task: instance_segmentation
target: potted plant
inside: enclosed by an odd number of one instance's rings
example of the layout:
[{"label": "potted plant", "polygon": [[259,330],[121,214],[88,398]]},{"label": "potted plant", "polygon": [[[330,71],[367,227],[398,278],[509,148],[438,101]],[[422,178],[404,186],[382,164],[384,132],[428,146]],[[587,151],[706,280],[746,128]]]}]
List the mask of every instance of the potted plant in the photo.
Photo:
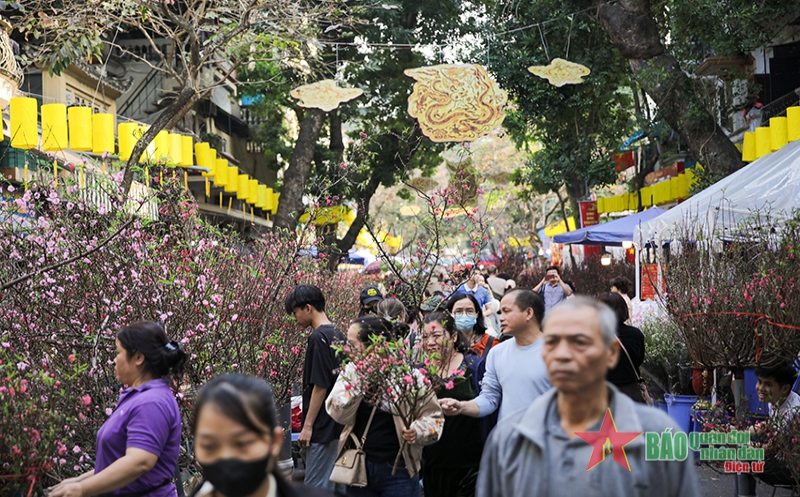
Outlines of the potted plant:
[{"label": "potted plant", "polygon": [[644,320],[641,324],[641,329],[645,337],[645,357],[641,371],[653,399],[658,402],[658,407],[670,414],[686,432],[689,428],[689,411],[698,398],[694,393],[691,382],[691,361],[680,336],[678,327],[674,321],[664,316]]}]

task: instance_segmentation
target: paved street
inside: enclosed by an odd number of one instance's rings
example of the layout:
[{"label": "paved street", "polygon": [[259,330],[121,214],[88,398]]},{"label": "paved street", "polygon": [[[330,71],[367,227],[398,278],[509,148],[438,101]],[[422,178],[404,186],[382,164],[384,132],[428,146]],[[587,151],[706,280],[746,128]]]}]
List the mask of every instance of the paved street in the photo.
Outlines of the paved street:
[{"label": "paved street", "polygon": [[[706,465],[696,466],[701,492],[704,497],[736,497],[735,480],[734,476],[717,472]],[[759,483],[756,490],[757,497],[769,497],[773,495],[773,488]],[[789,497],[793,495],[791,490],[782,488],[777,488],[774,494],[775,497]]]}]

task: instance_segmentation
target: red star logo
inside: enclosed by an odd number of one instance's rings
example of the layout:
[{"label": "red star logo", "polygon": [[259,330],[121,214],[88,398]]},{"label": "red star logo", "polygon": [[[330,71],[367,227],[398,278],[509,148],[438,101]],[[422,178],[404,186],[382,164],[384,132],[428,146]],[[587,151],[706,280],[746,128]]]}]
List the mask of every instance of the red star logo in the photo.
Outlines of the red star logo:
[{"label": "red star logo", "polygon": [[605,460],[605,455],[613,452],[613,460],[621,466],[631,472],[631,470],[624,447],[641,435],[644,432],[618,432],[612,416],[610,408],[608,408],[599,432],[575,432],[576,435],[594,447],[592,455],[587,466],[587,472]]}]

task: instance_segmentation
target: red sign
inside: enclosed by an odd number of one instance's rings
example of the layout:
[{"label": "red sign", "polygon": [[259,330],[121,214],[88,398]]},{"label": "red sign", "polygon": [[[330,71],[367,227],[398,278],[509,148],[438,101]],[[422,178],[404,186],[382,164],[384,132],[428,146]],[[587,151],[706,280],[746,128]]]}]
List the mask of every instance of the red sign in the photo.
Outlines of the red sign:
[{"label": "red sign", "polygon": [[[659,295],[659,291],[657,290],[659,287],[659,264],[643,264],[641,267],[641,294],[640,298],[642,301],[647,300],[655,300],[655,297]],[[661,294],[665,293],[665,285],[662,279],[660,286],[660,292]]]},{"label": "red sign", "polygon": [[633,166],[635,162],[634,153],[632,150],[627,151],[613,154],[612,155],[617,165],[615,170],[622,171],[627,169]]},{"label": "red sign", "polygon": [[581,227],[584,228],[590,226],[599,224],[599,217],[597,209],[597,201],[580,201],[579,206],[581,222]]},{"label": "red sign", "polygon": [[[580,201],[579,204],[581,223],[582,228],[599,224],[599,215],[597,211],[597,201]],[[588,259],[591,257],[602,253],[602,246],[583,245],[583,252],[584,258]]]}]

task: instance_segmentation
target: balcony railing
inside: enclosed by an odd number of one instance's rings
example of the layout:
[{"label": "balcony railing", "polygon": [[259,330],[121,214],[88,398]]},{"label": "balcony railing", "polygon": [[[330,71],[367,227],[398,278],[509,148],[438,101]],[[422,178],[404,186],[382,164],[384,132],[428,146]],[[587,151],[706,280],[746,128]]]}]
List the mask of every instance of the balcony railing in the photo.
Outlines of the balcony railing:
[{"label": "balcony railing", "polygon": [[769,123],[769,119],[774,117],[785,116],[786,110],[788,107],[800,105],[800,97],[796,91],[793,91],[777,99],[762,107],[762,122],[765,126]]}]

